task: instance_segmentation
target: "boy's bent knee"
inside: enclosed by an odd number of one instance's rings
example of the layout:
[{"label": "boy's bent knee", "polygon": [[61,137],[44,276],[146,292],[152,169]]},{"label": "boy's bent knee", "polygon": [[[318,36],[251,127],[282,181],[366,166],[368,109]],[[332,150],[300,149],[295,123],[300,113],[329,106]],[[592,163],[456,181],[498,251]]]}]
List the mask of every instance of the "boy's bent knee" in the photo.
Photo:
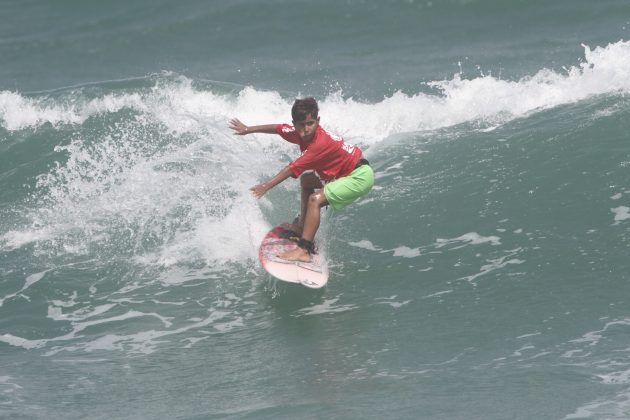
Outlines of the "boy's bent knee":
[{"label": "boy's bent knee", "polygon": [[324,193],[323,190],[314,193],[309,196],[309,205],[316,205],[319,207],[321,207],[327,204],[328,204],[328,202]]}]

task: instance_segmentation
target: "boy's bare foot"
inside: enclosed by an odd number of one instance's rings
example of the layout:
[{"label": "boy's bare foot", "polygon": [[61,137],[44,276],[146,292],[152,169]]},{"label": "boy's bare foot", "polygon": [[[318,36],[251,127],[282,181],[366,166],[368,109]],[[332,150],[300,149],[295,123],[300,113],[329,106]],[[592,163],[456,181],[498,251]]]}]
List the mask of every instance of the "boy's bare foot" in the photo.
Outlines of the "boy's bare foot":
[{"label": "boy's bare foot", "polygon": [[278,255],[279,258],[284,259],[290,261],[294,261],[311,262],[311,255],[304,249],[297,247],[297,248]]},{"label": "boy's bare foot", "polygon": [[297,234],[297,236],[301,236],[303,232],[303,226],[295,223],[285,223],[280,226],[285,229],[293,232]]}]

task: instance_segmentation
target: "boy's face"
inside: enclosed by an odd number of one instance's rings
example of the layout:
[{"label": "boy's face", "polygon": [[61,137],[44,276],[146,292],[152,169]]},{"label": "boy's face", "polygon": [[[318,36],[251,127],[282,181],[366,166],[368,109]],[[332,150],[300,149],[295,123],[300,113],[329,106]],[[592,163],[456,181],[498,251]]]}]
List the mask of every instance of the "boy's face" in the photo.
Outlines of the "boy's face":
[{"label": "boy's face", "polygon": [[309,142],[313,140],[319,121],[319,116],[315,119],[311,114],[307,114],[306,118],[301,121],[293,121],[294,127],[296,131],[300,137],[304,142]]}]

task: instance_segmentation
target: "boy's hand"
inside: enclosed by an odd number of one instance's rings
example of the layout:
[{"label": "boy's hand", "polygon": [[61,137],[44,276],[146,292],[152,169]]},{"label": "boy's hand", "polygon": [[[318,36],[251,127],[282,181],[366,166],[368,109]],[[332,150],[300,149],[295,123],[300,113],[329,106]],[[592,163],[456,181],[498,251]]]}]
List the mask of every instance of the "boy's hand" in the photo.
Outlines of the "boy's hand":
[{"label": "boy's hand", "polygon": [[267,192],[268,188],[266,184],[260,184],[250,188],[250,189],[255,197],[259,199]]},{"label": "boy's hand", "polygon": [[248,134],[248,127],[244,124],[243,124],[239,119],[235,118],[231,120],[230,121],[229,129],[230,128],[235,131],[234,132],[233,134],[238,135],[243,135]]}]

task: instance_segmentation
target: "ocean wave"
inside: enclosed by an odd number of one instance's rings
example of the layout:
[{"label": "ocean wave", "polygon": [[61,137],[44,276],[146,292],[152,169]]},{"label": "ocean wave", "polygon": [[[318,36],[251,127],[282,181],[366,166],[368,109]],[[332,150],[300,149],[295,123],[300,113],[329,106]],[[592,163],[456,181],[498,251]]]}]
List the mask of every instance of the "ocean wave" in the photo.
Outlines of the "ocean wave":
[{"label": "ocean wave", "polygon": [[[512,81],[488,75],[467,79],[460,73],[454,75],[451,79],[426,83],[438,94],[421,93],[409,95],[399,91],[377,103],[364,103],[345,97],[340,90],[320,99],[322,120],[326,127],[354,141],[370,145],[398,133],[438,129],[468,122],[480,122],[492,126],[541,110],[586,99],[595,95],[625,93],[630,91],[630,41],[621,40],[603,47],[592,48],[584,44],[584,58],[581,64],[567,68],[562,72],[544,69],[531,76]],[[0,92],[0,124],[7,131],[23,130],[49,124],[55,127],[82,124],[90,117],[130,109],[156,120],[173,132],[197,132],[216,128],[215,124],[224,122],[231,117],[238,116],[250,124],[287,121],[292,99],[277,92],[263,91],[248,87],[226,93],[213,92],[212,87],[199,87],[200,82],[167,72],[148,77],[154,81],[153,87],[127,93],[128,89],[95,96],[78,87],[66,92],[35,96],[6,91]]]},{"label": "ocean wave", "polygon": [[[2,226],[0,245],[9,251],[36,242],[40,253],[131,255],[137,262],[168,267],[186,261],[214,261],[217,265],[256,257],[255,246],[268,227],[264,211],[271,203],[263,199],[261,207],[252,197],[248,188],[274,173],[297,153],[288,143],[271,141],[263,135],[234,137],[226,124],[235,115],[248,124],[288,121],[291,101],[278,92],[260,91],[248,86],[237,92],[215,92],[186,77],[166,73],[154,76],[155,84],[148,88],[145,83],[104,94],[93,86],[31,97],[9,92],[0,92],[0,120],[5,130],[12,131],[49,125],[53,129],[70,124],[73,130],[59,132],[59,145],[54,149],[56,163],[39,176],[22,214],[28,222],[22,226]],[[539,110],[603,94],[630,91],[630,42],[619,41],[605,47],[585,48],[585,61],[562,74],[543,69],[534,76],[511,82],[488,75],[465,81],[459,74],[450,80],[430,84],[442,93],[438,95],[397,93],[375,104],[360,103],[337,92],[320,100],[323,126],[363,145],[364,150],[396,134],[436,129],[473,121],[495,125]],[[499,243],[496,236],[482,237],[475,234],[442,243]],[[420,249],[402,245],[392,251],[394,256],[413,258],[421,255]],[[520,263],[520,260],[500,261],[496,264]],[[283,185],[292,194],[296,185]],[[617,220],[625,215],[617,210]]]}]

